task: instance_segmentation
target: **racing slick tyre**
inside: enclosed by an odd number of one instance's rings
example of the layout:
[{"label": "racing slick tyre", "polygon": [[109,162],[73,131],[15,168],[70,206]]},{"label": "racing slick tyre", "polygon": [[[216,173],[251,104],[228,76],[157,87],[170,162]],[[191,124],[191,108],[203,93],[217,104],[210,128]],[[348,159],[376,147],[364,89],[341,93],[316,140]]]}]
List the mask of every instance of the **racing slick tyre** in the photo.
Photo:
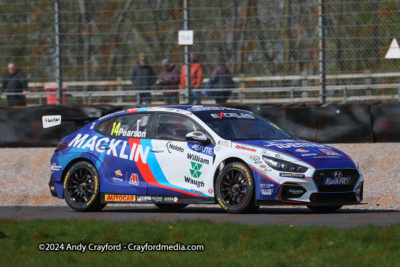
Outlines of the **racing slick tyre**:
[{"label": "racing slick tyre", "polygon": [[328,213],[333,212],[339,210],[342,206],[343,205],[331,206],[314,206],[308,205],[307,207],[311,210],[318,213]]},{"label": "racing slick tyre", "polygon": [[254,211],[258,208],[255,205],[255,193],[254,180],[251,172],[246,164],[239,162],[233,162],[226,165],[222,170],[216,179],[215,190],[217,201],[224,210],[230,213],[246,213]]},{"label": "racing slick tyre", "polygon": [[157,204],[159,203],[155,204],[157,207],[166,211],[177,211],[189,205],[187,204]]},{"label": "racing slick tyre", "polygon": [[85,161],[81,161],[76,163],[70,167],[68,171],[64,180],[63,186],[63,190],[64,196],[68,205],[73,209],[77,211],[93,212],[98,211],[104,208],[107,204],[101,204],[100,187],[100,182],[98,173],[95,167],[90,163]]}]

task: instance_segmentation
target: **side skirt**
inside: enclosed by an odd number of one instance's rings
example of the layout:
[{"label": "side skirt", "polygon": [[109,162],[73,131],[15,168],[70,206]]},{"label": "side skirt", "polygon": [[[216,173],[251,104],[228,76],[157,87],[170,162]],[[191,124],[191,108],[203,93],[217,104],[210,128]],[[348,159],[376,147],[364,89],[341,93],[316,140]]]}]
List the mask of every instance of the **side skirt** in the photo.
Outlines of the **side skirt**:
[{"label": "side skirt", "polygon": [[216,202],[215,197],[203,197],[181,196],[153,196],[131,195],[122,194],[106,193],[101,193],[101,200],[102,204],[109,203],[125,203],[146,204],[151,203],[174,204],[215,204]]}]

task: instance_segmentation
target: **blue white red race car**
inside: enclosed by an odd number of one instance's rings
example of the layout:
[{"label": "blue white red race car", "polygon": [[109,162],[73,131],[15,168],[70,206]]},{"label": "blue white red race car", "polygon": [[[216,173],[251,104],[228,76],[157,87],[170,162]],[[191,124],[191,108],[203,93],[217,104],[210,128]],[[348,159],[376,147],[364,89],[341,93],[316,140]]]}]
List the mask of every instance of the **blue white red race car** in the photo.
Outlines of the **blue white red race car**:
[{"label": "blue white red race car", "polygon": [[[363,198],[363,176],[359,170],[357,161],[341,151],[325,145],[297,139],[282,130],[276,125],[250,112],[231,108],[208,106],[168,106],[164,107],[133,108],[108,115],[89,123],[76,131],[62,138],[51,160],[51,176],[49,184],[52,195],[65,200],[72,209],[79,211],[99,211],[108,203],[153,203],[162,209],[171,210],[178,210],[190,204],[218,204],[226,211],[232,213],[250,212],[262,205],[304,205],[317,212],[335,211],[345,205],[360,204]],[[60,124],[61,116],[43,116],[44,125],[51,126]]]}]

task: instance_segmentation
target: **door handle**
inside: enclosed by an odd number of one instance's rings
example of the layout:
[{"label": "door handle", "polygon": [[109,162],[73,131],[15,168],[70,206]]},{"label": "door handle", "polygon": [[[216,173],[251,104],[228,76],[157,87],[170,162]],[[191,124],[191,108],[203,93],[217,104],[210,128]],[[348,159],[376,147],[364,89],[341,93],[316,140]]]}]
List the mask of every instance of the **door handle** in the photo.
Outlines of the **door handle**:
[{"label": "door handle", "polygon": [[107,150],[111,148],[107,146],[100,146],[96,148],[104,150]]},{"label": "door handle", "polygon": [[150,150],[152,151],[150,152],[159,153],[164,151],[164,149],[160,148],[154,148]]}]

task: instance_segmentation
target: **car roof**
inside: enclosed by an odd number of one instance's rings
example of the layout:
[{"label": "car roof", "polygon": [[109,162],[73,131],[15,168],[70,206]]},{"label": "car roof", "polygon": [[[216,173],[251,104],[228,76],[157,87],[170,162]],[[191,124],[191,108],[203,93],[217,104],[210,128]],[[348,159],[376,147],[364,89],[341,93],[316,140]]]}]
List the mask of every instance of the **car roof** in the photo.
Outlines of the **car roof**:
[{"label": "car roof", "polygon": [[174,112],[182,114],[186,114],[190,115],[190,114],[199,112],[208,111],[244,111],[239,109],[224,107],[214,106],[192,105],[178,105],[174,106],[157,106],[149,107],[131,108],[124,110],[123,110],[106,115],[98,119],[100,121],[107,118],[113,117],[118,115],[134,113],[139,112],[148,112],[148,111],[152,112],[161,111]]}]

